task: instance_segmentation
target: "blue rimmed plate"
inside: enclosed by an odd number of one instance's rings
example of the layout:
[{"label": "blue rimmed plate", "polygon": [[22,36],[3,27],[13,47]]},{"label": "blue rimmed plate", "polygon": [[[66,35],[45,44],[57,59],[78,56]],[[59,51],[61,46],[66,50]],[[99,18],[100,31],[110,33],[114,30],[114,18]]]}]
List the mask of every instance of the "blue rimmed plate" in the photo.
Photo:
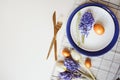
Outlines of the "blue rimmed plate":
[{"label": "blue rimmed plate", "polygon": [[[78,7],[73,11],[69,17],[67,22],[67,26],[66,30],[68,39],[70,43],[73,47],[74,48],[82,54],[89,56],[98,56],[104,54],[110,50],[111,50],[113,46],[114,46],[117,41],[119,33],[119,26],[118,21],[114,13],[108,8],[104,5],[103,4],[95,3],[87,3],[85,4],[84,4]],[[82,40],[80,31],[78,27],[80,27],[76,25],[77,23],[78,15],[79,13],[79,17],[83,15],[86,11],[91,11],[92,14],[95,20],[95,23],[102,23],[102,24],[104,27],[105,31],[103,35],[97,35],[93,29],[93,26],[92,28],[89,32],[88,36],[84,38],[84,43],[82,43]]]}]

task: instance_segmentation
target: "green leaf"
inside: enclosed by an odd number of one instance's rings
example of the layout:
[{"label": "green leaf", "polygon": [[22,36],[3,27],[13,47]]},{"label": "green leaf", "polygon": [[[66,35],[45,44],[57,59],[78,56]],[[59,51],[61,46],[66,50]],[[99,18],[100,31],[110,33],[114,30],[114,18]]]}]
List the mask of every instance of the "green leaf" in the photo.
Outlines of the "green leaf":
[{"label": "green leaf", "polygon": [[77,39],[77,43],[80,47],[81,42],[79,40],[79,26],[81,15],[80,11],[79,13],[78,11],[77,17],[78,15],[76,23],[76,27]]},{"label": "green leaf", "polygon": [[84,45],[84,41],[85,35],[82,35],[82,42]]}]

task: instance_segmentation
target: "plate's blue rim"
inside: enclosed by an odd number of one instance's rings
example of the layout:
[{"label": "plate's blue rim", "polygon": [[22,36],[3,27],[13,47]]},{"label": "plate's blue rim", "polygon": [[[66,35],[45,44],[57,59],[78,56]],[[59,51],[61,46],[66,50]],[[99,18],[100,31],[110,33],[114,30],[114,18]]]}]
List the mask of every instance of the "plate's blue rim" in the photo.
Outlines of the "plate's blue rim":
[{"label": "plate's blue rim", "polygon": [[[66,30],[68,39],[70,43],[76,50],[82,54],[86,55],[87,56],[99,56],[106,53],[107,52],[112,49],[112,48],[115,44],[117,41],[119,34],[119,24],[117,19],[114,13],[104,5],[99,3],[87,3],[83,4],[78,7],[73,11],[68,19],[67,24]],[[112,40],[109,45],[104,48],[104,49],[97,51],[93,52],[95,51],[87,51],[83,49],[79,48],[73,40],[70,32],[70,27],[72,19],[77,12],[81,9],[85,7],[89,7],[87,6],[95,6],[100,7],[107,11],[111,16],[114,22],[115,26],[115,31],[114,36]]]}]

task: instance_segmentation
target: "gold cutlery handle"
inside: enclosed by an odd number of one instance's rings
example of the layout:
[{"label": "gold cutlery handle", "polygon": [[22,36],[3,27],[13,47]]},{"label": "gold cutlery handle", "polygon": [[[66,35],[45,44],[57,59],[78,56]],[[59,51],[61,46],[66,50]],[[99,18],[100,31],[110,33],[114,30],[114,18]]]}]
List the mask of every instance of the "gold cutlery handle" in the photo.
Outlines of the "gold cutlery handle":
[{"label": "gold cutlery handle", "polygon": [[49,49],[48,54],[46,59],[48,59],[49,56],[52,49],[53,45],[55,41],[55,38],[57,37],[54,36]]},{"label": "gold cutlery handle", "polygon": [[55,51],[54,55],[55,53],[55,60],[57,60],[57,40],[55,40],[54,45],[54,53]]}]

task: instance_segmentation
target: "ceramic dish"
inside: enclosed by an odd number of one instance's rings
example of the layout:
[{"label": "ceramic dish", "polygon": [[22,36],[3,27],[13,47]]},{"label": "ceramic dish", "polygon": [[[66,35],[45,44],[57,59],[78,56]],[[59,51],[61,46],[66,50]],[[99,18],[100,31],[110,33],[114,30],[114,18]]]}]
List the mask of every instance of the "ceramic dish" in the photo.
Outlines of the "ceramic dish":
[{"label": "ceramic dish", "polygon": [[[116,17],[112,11],[104,5],[103,4],[95,3],[87,3],[85,4],[84,4],[78,7],[73,11],[69,17],[67,22],[67,26],[66,30],[68,39],[70,43],[73,47],[74,48],[82,54],[89,56],[98,56],[103,54],[107,52],[112,49],[112,48],[115,44],[118,38],[119,32],[119,26],[118,21]],[[86,11],[90,11],[91,12],[93,16],[95,21],[94,23],[101,23],[104,27],[105,31],[103,35],[100,35],[96,34],[93,28],[92,26],[92,28],[89,32],[88,36],[84,38],[84,43],[81,42],[81,34],[79,29],[77,25],[76,27],[78,15],[80,12],[80,16],[82,16]]]}]

